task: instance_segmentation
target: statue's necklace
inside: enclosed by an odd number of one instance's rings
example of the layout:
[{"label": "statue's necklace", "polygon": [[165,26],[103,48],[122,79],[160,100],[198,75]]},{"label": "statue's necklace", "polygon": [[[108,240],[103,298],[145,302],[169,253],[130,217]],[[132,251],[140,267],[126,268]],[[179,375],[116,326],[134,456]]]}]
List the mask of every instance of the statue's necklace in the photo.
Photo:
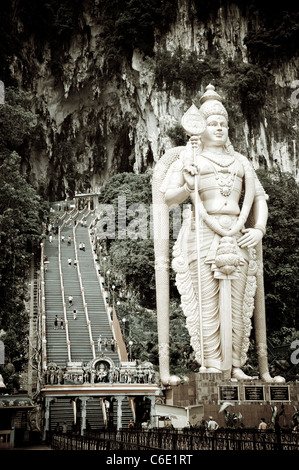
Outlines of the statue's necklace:
[{"label": "statue's necklace", "polygon": [[224,168],[231,166],[235,161],[235,157],[230,155],[225,155],[221,154],[218,158],[217,155],[211,153],[211,154],[205,151],[201,153],[201,155],[210,161]]},{"label": "statue's necklace", "polygon": [[242,161],[244,166],[245,174],[245,189],[244,200],[242,206],[242,208],[235,226],[229,230],[223,229],[215,218],[209,215],[206,210],[198,193],[194,196],[198,199],[197,200],[198,205],[197,206],[200,216],[210,229],[221,236],[232,236],[242,229],[248,217],[254,199],[255,191],[255,177],[254,172],[251,166],[245,157],[237,158]]},{"label": "statue's necklace", "polygon": [[[226,155],[224,158],[218,159],[213,156],[207,155],[205,153],[201,154],[212,163],[216,181],[217,181],[221,195],[225,197],[230,196],[234,186],[237,174],[237,167],[236,162],[234,157],[227,158]],[[225,169],[219,171],[214,164],[215,164]],[[228,167],[232,165],[233,165],[229,171]]]}]

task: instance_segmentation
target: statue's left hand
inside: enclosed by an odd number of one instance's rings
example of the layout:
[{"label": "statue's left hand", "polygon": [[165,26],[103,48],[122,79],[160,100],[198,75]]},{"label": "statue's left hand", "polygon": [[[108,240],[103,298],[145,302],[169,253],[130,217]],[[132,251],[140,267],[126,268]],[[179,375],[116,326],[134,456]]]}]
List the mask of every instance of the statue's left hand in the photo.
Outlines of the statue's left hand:
[{"label": "statue's left hand", "polygon": [[248,228],[250,229],[245,229],[241,232],[245,234],[238,240],[238,245],[242,248],[251,248],[257,245],[257,243],[263,238],[263,234],[260,229]]}]

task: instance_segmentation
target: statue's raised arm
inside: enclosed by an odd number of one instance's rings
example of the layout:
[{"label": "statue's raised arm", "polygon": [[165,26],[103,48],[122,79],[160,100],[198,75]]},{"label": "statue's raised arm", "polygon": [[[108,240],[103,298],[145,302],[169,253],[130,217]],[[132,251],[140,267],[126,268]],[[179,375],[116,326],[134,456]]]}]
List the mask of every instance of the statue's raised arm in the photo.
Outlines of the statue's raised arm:
[{"label": "statue's raised arm", "polygon": [[246,157],[234,151],[228,137],[228,115],[214,86],[209,85],[201,99],[201,105],[198,110],[193,104],[182,119],[182,125],[190,139],[186,147],[177,147],[165,153],[155,167],[153,178],[154,235],[159,352],[161,382],[165,384],[179,384],[179,378],[169,373],[169,208],[191,199],[192,209],[184,212],[183,223],[173,250],[172,266],[176,273],[176,284],[181,297],[181,303],[195,356],[202,372],[221,372],[226,378],[251,379],[241,369],[246,364],[253,314],[261,378],[267,382],[284,381],[281,377],[271,378],[268,369],[262,259],[262,239],[265,234],[268,214],[267,197],[251,164]]}]

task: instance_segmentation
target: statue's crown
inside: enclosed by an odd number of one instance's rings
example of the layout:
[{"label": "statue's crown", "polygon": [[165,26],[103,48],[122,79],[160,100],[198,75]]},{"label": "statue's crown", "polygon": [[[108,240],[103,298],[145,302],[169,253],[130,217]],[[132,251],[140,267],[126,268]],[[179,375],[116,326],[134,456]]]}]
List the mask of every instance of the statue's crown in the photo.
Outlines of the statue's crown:
[{"label": "statue's crown", "polygon": [[200,100],[201,106],[200,111],[206,119],[212,115],[223,115],[228,121],[228,115],[226,110],[222,103],[222,99],[220,95],[215,91],[215,87],[210,83],[206,88],[205,92],[202,96]]}]

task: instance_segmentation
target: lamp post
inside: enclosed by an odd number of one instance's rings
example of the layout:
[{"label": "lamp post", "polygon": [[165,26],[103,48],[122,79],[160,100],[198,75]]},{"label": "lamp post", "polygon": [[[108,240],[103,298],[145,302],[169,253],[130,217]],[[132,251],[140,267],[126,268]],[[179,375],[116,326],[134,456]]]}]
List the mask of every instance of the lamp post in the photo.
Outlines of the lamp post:
[{"label": "lamp post", "polygon": [[115,291],[115,285],[112,285],[113,295],[113,306],[114,308],[114,303],[115,297],[114,299]]},{"label": "lamp post", "polygon": [[110,277],[109,278],[110,274],[110,272],[111,271],[107,270],[106,275],[107,275],[108,287],[108,292],[110,287],[109,283]]},{"label": "lamp post", "polygon": [[100,265],[101,267],[102,259],[102,250],[103,248],[99,242],[100,238],[101,237],[97,237],[98,247],[99,255],[99,259]]},{"label": "lamp post", "polygon": [[122,319],[123,327],[123,334],[125,340],[125,330],[126,318],[124,318]]},{"label": "lamp post", "polygon": [[110,272],[108,269],[106,273],[107,279],[107,284],[108,300],[110,304],[110,276],[109,278],[110,274]]},{"label": "lamp post", "polygon": [[133,342],[131,339],[129,342],[129,359],[131,363],[132,360],[132,348]]}]

